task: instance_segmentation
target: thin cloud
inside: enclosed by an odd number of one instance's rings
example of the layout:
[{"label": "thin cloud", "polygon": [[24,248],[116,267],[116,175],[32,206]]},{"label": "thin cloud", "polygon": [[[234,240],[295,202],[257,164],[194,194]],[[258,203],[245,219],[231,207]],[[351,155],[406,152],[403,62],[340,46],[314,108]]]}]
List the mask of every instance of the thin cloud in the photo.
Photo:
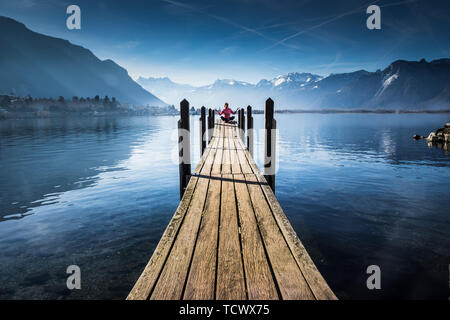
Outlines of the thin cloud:
[{"label": "thin cloud", "polygon": [[[265,51],[275,47],[279,45],[285,45],[286,41],[292,39],[316,29],[335,21],[343,18],[347,16],[359,13],[364,10],[365,11],[368,5],[372,5],[381,1],[379,0],[375,0],[362,6],[358,8],[332,17],[318,24],[297,32],[285,38],[262,50]],[[384,5],[380,5],[380,7],[387,7],[401,5],[416,2],[420,0],[407,0],[405,1],[401,1]]]},{"label": "thin cloud", "polygon": [[[254,34],[267,40],[271,42],[277,43],[279,42],[275,39],[268,37],[256,29],[247,27],[243,25],[237,23],[231,20],[221,16],[215,15],[205,11],[202,9],[176,1],[172,0],[160,0],[163,2],[171,4],[178,7],[186,9],[192,11],[198,12],[202,14],[239,29],[242,31]],[[283,43],[283,45],[292,49],[299,49],[296,46],[288,44]]]},{"label": "thin cloud", "polygon": [[[303,30],[297,32],[277,42],[262,51],[268,50],[277,46],[285,44],[285,42],[289,40],[297,37],[301,35],[309,32],[313,30],[321,27],[335,21],[340,19],[346,16],[361,12],[361,10],[367,8],[367,4],[363,6],[362,6],[357,9],[352,10],[338,15],[324,21],[318,24]],[[375,2],[371,2],[373,5],[381,0],[376,0]]]}]

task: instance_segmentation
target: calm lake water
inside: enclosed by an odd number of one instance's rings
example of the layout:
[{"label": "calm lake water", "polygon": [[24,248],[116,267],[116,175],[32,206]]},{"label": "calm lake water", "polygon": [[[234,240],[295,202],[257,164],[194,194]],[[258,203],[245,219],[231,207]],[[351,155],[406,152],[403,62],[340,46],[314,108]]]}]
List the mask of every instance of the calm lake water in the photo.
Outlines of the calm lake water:
[{"label": "calm lake water", "polygon": [[[172,160],[176,153],[176,117],[141,117],[0,121],[0,299],[124,299],[145,266],[178,204],[178,167]],[[276,194],[294,228],[327,282],[340,299],[419,298],[449,298],[450,228],[450,155],[441,149],[427,147],[426,141],[414,141],[411,136],[416,133],[425,135],[449,122],[449,115],[424,115],[306,114],[286,115],[276,114],[279,131],[279,169],[276,182]],[[70,291],[66,288],[66,267],[73,264],[81,267],[82,289]],[[368,290],[366,286],[366,267],[377,264],[381,269],[381,290]],[[198,159],[197,115],[192,124],[195,130],[193,156],[194,165]],[[262,128],[263,115],[255,115],[255,127]],[[256,152],[262,155],[262,146],[259,138]]]}]

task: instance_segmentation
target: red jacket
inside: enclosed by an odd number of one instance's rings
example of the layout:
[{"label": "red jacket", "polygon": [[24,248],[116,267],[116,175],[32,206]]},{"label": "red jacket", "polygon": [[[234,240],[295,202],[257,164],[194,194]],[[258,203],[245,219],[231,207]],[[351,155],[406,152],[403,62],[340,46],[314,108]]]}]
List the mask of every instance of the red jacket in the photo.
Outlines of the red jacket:
[{"label": "red jacket", "polygon": [[234,111],[230,108],[224,108],[220,113],[219,111],[219,115],[222,115],[223,114],[226,119],[229,119],[231,114],[236,114],[236,111]]}]

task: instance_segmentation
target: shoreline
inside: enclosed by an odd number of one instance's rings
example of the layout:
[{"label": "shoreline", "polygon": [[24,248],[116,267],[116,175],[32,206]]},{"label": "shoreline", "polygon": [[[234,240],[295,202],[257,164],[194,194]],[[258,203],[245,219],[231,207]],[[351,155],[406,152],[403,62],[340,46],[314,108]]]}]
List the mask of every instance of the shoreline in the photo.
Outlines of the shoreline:
[{"label": "shoreline", "polygon": [[354,110],[345,110],[327,109],[322,110],[279,110],[274,112],[279,114],[288,113],[288,114],[295,113],[311,113],[332,114],[345,113],[368,114],[445,114],[450,113],[450,109],[436,110],[366,110],[362,109]]},{"label": "shoreline", "polygon": [[[88,117],[96,117],[100,118],[114,116],[128,117],[132,116],[150,116],[154,117],[163,116],[175,116],[180,115],[175,113],[166,114],[162,113],[158,114],[144,113],[107,113],[100,113],[102,114],[82,113],[77,114],[65,113],[59,113],[49,114],[45,116],[37,115],[34,113],[21,113],[7,114],[0,117],[0,121],[5,120],[14,120],[37,119],[85,118]],[[419,111],[409,110],[276,110],[275,114],[450,114],[450,110],[423,110]],[[264,110],[253,110],[253,114],[263,114]],[[194,116],[199,115],[198,113],[190,113]]]}]

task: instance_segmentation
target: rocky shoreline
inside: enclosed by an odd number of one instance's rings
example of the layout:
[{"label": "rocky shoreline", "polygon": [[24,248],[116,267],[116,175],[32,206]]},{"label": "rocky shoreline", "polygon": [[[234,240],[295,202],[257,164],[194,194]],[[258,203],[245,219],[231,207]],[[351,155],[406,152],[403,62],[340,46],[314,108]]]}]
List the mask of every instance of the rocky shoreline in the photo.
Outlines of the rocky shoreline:
[{"label": "rocky shoreline", "polygon": [[431,132],[427,138],[426,137],[427,142],[450,142],[450,123],[446,123],[444,127],[444,128],[437,129],[436,132]]},{"label": "rocky shoreline", "polygon": [[435,146],[439,148],[443,149],[446,151],[450,151],[450,123],[446,123],[444,127],[438,129],[434,132],[430,133],[426,139],[424,136],[417,135],[417,134],[412,137],[416,140],[423,139],[427,140],[429,146]]}]

